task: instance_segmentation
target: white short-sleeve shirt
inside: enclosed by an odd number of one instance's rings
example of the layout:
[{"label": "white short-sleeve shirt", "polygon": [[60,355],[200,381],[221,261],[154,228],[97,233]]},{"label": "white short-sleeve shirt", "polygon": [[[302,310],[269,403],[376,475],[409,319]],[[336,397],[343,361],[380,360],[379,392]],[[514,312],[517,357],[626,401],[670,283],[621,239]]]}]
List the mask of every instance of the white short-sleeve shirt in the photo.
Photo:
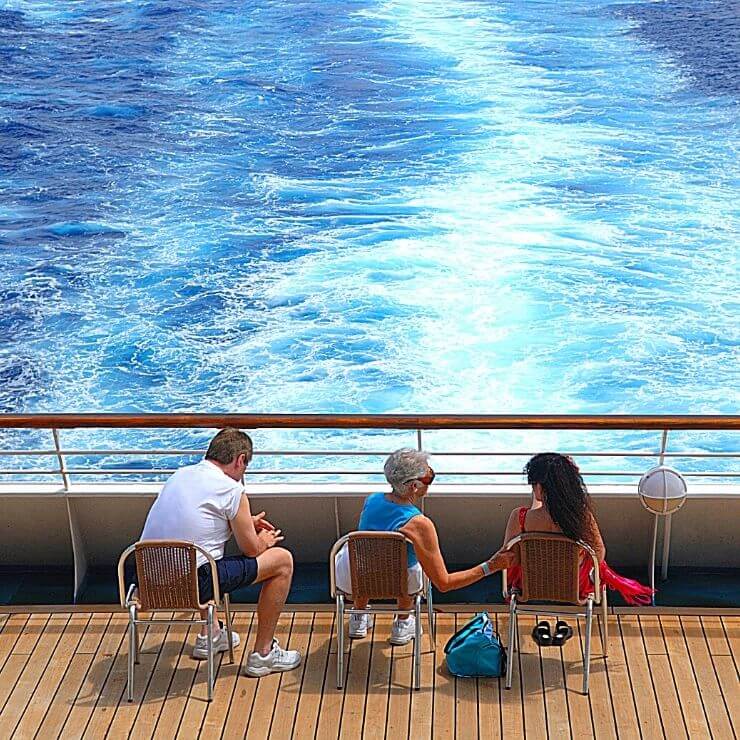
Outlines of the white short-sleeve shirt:
[{"label": "white short-sleeve shirt", "polygon": [[[223,558],[225,544],[232,536],[230,521],[236,516],[244,489],[242,485],[225,474],[218,466],[205,459],[196,464],[180,468],[167,480],[149,512],[140,539],[169,539],[189,541],[201,546],[216,560]],[[206,562],[205,557],[198,552],[197,561],[198,567]]]}]

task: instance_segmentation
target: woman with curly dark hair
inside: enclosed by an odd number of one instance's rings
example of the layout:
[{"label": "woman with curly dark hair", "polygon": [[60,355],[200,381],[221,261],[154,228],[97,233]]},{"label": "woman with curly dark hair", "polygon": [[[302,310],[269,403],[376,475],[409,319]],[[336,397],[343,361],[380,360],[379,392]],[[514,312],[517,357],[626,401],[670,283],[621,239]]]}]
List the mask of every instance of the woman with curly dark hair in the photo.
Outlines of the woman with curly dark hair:
[{"label": "woman with curly dark hair", "polygon": [[[524,468],[528,483],[532,486],[533,504],[530,508],[521,507],[512,511],[507,524],[504,544],[522,532],[546,532],[561,533],[572,539],[583,541],[593,549],[599,562],[601,581],[611,589],[618,591],[628,604],[650,604],[654,591],[634,580],[622,577],[610,568],[604,560],[606,551],[591,505],[591,500],[577,465],[570,457],[555,453],[540,453],[531,458]],[[581,591],[586,592],[592,587],[591,574],[592,562],[589,558],[582,560],[580,574]],[[521,570],[519,566],[519,549],[516,545],[513,549],[516,564],[508,573],[509,582],[515,587],[521,580]]]}]

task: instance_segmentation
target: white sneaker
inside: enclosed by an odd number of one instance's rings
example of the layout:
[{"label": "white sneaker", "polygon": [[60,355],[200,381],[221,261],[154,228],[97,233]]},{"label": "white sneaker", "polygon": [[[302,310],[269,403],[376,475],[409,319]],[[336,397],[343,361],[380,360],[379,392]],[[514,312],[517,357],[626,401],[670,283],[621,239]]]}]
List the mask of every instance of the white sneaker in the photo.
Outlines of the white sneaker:
[{"label": "white sneaker", "polygon": [[273,672],[287,671],[292,670],[299,666],[301,662],[301,655],[298,651],[292,650],[285,650],[280,647],[277,640],[273,638],[272,648],[269,654],[264,657],[257,652],[253,652],[249,655],[247,666],[245,670],[246,675],[253,677],[260,677]]},{"label": "white sneaker", "polygon": [[[214,653],[224,652],[228,650],[228,634],[226,628],[221,628],[217,630],[214,630],[215,634],[213,642]],[[198,635],[192,653],[193,658],[198,659],[207,659],[208,653],[207,635]],[[240,645],[240,638],[238,633],[232,631],[232,645],[234,649]]]},{"label": "white sneaker", "polygon": [[368,629],[372,622],[369,614],[350,614],[349,623],[349,638],[354,639],[363,638],[367,636]]},{"label": "white sneaker", "polygon": [[414,615],[410,615],[407,619],[401,620],[396,617],[393,622],[391,633],[389,640],[390,644],[399,646],[406,644],[415,638],[416,634],[416,623]]}]

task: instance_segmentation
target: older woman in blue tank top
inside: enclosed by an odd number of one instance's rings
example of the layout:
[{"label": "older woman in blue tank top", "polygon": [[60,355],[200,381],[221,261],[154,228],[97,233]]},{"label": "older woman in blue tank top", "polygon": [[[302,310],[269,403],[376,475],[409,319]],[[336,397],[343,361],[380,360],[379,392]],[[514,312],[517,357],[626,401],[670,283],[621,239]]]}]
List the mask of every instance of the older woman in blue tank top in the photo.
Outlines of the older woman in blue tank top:
[{"label": "older woman in blue tank top", "polygon": [[[419,505],[435,477],[426,453],[410,448],[402,448],[391,454],[384,465],[384,472],[391,489],[390,493],[374,493],[366,499],[358,526],[358,530],[383,531],[398,531],[410,540],[408,555],[408,588],[410,593],[418,592],[422,583],[422,570],[437,589],[444,592],[467,586],[494,572],[509,566],[513,563],[512,552],[497,552],[488,560],[467,570],[452,573],[448,571],[441,553],[436,529],[432,521],[421,512]],[[390,642],[402,646],[415,637],[415,617],[411,614],[397,615],[393,623]],[[349,560],[346,547],[336,555],[337,584],[345,593],[350,590]],[[350,638],[361,638],[367,635],[369,615],[351,614],[349,632]],[[412,599],[399,599],[398,606],[401,610],[412,609]],[[356,599],[355,608],[367,608],[367,601]]]}]

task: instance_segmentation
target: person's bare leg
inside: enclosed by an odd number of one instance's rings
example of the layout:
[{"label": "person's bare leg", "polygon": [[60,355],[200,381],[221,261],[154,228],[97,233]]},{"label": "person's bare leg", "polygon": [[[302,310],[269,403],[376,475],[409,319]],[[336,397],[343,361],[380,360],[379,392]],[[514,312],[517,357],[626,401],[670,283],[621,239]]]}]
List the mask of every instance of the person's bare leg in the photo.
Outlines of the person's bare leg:
[{"label": "person's bare leg", "polygon": [[272,547],[257,557],[258,573],[254,583],[263,583],[257,605],[258,623],[258,628],[254,646],[254,651],[264,656],[270,652],[277,622],[285,604],[291,583],[293,571],[293,560],[292,555],[288,550],[278,547]]},{"label": "person's bare leg", "polygon": [[410,597],[402,597],[397,599],[397,603],[398,609],[408,613],[399,613],[396,615],[399,620],[404,620],[408,619],[410,615],[408,612],[412,609],[413,605],[413,599]]}]

